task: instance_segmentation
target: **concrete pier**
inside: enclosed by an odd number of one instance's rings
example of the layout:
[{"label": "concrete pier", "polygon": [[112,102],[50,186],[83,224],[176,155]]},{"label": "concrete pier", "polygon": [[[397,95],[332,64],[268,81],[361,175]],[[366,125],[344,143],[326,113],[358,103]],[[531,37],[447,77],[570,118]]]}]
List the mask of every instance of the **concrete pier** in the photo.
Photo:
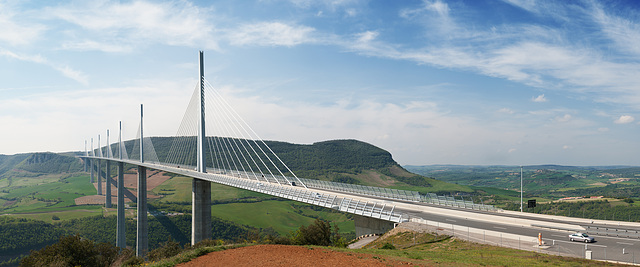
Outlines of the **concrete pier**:
[{"label": "concrete pier", "polygon": [[126,248],[126,240],[125,215],[124,210],[125,212],[124,193],[124,162],[118,162],[117,194],[117,229],[116,246],[122,249]]},{"label": "concrete pier", "polygon": [[88,163],[90,167],[90,183],[94,183],[95,179],[94,178],[94,163],[92,159],[87,159],[88,161]]},{"label": "concrete pier", "polygon": [[137,208],[137,223],[136,246],[136,256],[140,257],[145,258],[148,251],[148,234],[147,211],[147,184],[146,167],[138,166],[138,185]]},{"label": "concrete pier", "polygon": [[99,160],[97,160],[97,193],[98,195],[102,195],[102,187],[101,183],[102,181],[101,177],[102,172],[101,167],[101,161]]},{"label": "concrete pier", "polygon": [[205,239],[211,239],[211,182],[197,179],[193,179],[192,184],[192,233],[191,244],[193,245]]},{"label": "concrete pier", "polygon": [[394,223],[392,222],[374,218],[357,215],[354,215],[356,238],[364,235],[373,234],[383,234],[394,228]]},{"label": "concrete pier", "polygon": [[111,208],[111,182],[112,181],[110,172],[111,162],[112,161],[106,161],[106,170],[105,179],[106,183],[105,187],[106,191],[105,196],[105,207],[107,208]]}]

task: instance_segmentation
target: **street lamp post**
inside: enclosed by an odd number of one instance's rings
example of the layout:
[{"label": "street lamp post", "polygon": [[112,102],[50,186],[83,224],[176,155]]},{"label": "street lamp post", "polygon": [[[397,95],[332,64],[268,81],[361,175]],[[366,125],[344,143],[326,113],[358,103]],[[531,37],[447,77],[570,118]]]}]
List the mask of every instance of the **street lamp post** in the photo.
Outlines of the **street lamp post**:
[{"label": "street lamp post", "polygon": [[520,192],[521,190],[520,205],[520,211],[523,212],[523,166],[521,166],[521,188]]}]

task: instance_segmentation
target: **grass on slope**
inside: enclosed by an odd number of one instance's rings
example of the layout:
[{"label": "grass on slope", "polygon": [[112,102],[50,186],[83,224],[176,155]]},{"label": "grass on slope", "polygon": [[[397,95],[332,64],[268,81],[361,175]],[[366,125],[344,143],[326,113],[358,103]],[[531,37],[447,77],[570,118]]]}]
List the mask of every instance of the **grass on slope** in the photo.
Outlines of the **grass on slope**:
[{"label": "grass on slope", "polygon": [[[367,246],[373,248],[354,250],[332,248],[336,250],[351,253],[367,253],[387,256],[410,261],[417,265],[472,266],[620,266],[614,264],[568,257],[563,257],[537,253],[536,252],[513,249],[458,240],[445,236],[426,233],[415,233],[410,231],[384,236],[386,239],[379,239]],[[379,249],[386,243],[392,244],[398,249]]]},{"label": "grass on slope", "polygon": [[[158,201],[165,202],[191,202],[192,195],[191,197],[192,178],[176,176],[169,179],[151,191],[157,195],[164,195],[164,197]],[[212,201],[220,201],[236,199],[248,197],[271,197],[263,194],[227,186],[215,183],[211,183],[211,197]]]},{"label": "grass on slope", "polygon": [[316,211],[301,204],[289,200],[283,201],[270,200],[261,202],[249,203],[232,203],[212,206],[212,215],[221,218],[232,221],[236,223],[255,227],[264,228],[270,227],[279,233],[285,235],[296,230],[302,225],[307,225],[312,224],[316,217],[324,219],[332,223],[337,223],[341,232],[348,232],[355,231],[355,226],[344,213],[333,213],[322,211]]},{"label": "grass on slope", "polygon": [[[0,208],[3,213],[25,213],[67,210],[70,206],[75,206],[75,198],[87,195],[95,194],[95,187],[89,183],[89,179],[87,175],[83,175],[73,176],[61,179],[59,175],[46,175],[45,179],[33,178],[27,178],[15,179],[11,186],[2,188],[3,192],[0,196],[6,201],[9,200],[15,203]],[[77,209],[76,206],[71,209]]]},{"label": "grass on slope", "polygon": [[[244,203],[235,203],[217,204],[212,206],[212,215],[227,220],[240,224],[261,228],[271,227],[277,232],[283,235],[287,234],[303,225],[309,225],[318,217],[333,223],[337,223],[341,233],[354,232],[355,228],[353,221],[349,219],[346,214],[331,212],[325,209],[316,208],[310,205],[288,200],[266,200],[274,198],[272,196],[228,186],[212,183],[212,201],[232,202],[249,197],[255,198],[256,202]],[[191,178],[173,177],[154,189],[153,192],[160,195],[165,195],[161,199],[153,201],[166,202],[191,203]]]},{"label": "grass on slope", "polygon": [[[74,207],[68,210],[58,211],[41,212],[35,213],[23,213],[9,215],[12,217],[19,218],[24,218],[44,221],[50,223],[62,220],[67,220],[81,218],[89,216],[93,216],[102,214],[102,207],[97,205],[86,205],[82,206]],[[58,220],[54,220],[54,216],[58,218]]]}]

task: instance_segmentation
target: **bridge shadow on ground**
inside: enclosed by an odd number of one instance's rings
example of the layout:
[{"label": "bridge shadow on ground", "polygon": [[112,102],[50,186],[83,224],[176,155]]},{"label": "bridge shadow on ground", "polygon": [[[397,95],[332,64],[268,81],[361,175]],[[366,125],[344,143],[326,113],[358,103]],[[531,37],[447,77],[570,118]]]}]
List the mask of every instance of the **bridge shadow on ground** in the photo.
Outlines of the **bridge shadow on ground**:
[{"label": "bridge shadow on ground", "polygon": [[148,210],[151,215],[170,233],[171,239],[181,243],[189,243],[191,239],[190,240],[190,236],[188,236],[181,231],[180,232],[180,227],[170,220],[168,216],[166,216],[160,211],[152,205],[148,203]]},{"label": "bridge shadow on ground", "polygon": [[[135,194],[133,194],[130,190],[125,187],[124,188],[124,197],[129,199],[129,200],[133,202],[137,202],[137,198]],[[118,188],[117,183],[117,174],[114,179],[114,177],[113,177],[110,179],[106,179],[107,183],[109,183],[115,187],[116,189]],[[106,171],[102,170],[100,170],[101,177],[106,177]],[[97,169],[97,166],[94,166],[94,170]],[[112,196],[114,193],[115,192],[112,192]],[[106,192],[105,190],[103,193]],[[109,186],[111,185],[106,185]],[[117,197],[117,192],[116,195]]]}]

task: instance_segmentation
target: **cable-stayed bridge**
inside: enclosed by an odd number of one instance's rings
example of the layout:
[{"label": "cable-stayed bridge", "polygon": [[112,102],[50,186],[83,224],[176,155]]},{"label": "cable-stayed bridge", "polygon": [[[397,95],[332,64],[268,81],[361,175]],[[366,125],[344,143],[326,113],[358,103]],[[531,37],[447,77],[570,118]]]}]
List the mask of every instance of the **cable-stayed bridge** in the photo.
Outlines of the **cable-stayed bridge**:
[{"label": "cable-stayed bridge", "polygon": [[[102,145],[98,134],[96,149],[92,137],[90,150],[85,149],[85,165],[91,173],[91,183],[97,182],[98,195],[103,195],[101,179],[106,178],[105,206],[111,208],[111,164],[117,164],[117,228],[116,245],[125,248],[124,194],[128,192],[124,187],[124,164],[136,166],[138,175],[136,247],[136,255],[144,256],[148,250],[147,201],[147,168],[169,172],[192,178],[192,244],[211,237],[211,182],[222,184],[355,214],[356,235],[383,233],[393,228],[395,223],[413,221],[448,231],[453,235],[463,235],[470,240],[486,242],[488,237],[499,238],[501,246],[504,240],[516,240],[519,248],[522,240],[537,243],[534,237],[541,231],[546,236],[565,236],[567,231],[599,232],[603,229],[615,229],[616,235],[623,229],[629,238],[640,238],[640,225],[631,224],[613,227],[607,222],[592,222],[570,218],[548,217],[497,210],[493,206],[479,204],[449,196],[425,195],[411,191],[329,182],[298,177],[233,109],[204,77],[203,53],[200,52],[200,80],[194,91],[170,148],[155,149],[151,138],[144,135],[144,116],[141,104],[140,123],[133,145],[126,147],[122,137],[122,126],[119,130],[117,141],[113,143],[109,142],[110,135],[107,129],[106,145]],[[605,247],[604,259],[613,257],[611,253],[607,255]],[[106,164],[104,175],[102,171]]]},{"label": "cable-stayed bridge", "polygon": [[[117,142],[110,143],[107,129],[106,145],[102,145],[98,134],[96,149],[92,137],[90,150],[85,150],[84,159],[91,173],[91,182],[94,183],[97,175],[98,194],[102,195],[102,164],[106,165],[104,178],[108,179],[105,194],[105,205],[111,208],[111,164],[117,164],[117,207],[118,221],[116,245],[125,248],[124,209],[124,195],[126,190],[123,185],[124,164],[129,164],[137,167],[138,177],[136,253],[144,256],[148,247],[146,169],[152,169],[169,172],[193,178],[192,191],[192,244],[211,237],[211,182],[227,185],[355,214],[358,218],[359,234],[383,232],[393,227],[393,223],[407,221],[408,217],[395,209],[395,205],[382,201],[364,200],[357,195],[365,195],[409,201],[423,201],[440,204],[487,210],[493,208],[451,198],[423,195],[410,191],[353,185],[299,178],[233,109],[204,77],[203,53],[200,52],[200,77],[169,150],[158,155],[151,138],[144,136],[144,112],[141,104],[140,121],[134,145],[128,149],[124,145],[120,123]],[[343,195],[334,192],[348,193]]]}]

